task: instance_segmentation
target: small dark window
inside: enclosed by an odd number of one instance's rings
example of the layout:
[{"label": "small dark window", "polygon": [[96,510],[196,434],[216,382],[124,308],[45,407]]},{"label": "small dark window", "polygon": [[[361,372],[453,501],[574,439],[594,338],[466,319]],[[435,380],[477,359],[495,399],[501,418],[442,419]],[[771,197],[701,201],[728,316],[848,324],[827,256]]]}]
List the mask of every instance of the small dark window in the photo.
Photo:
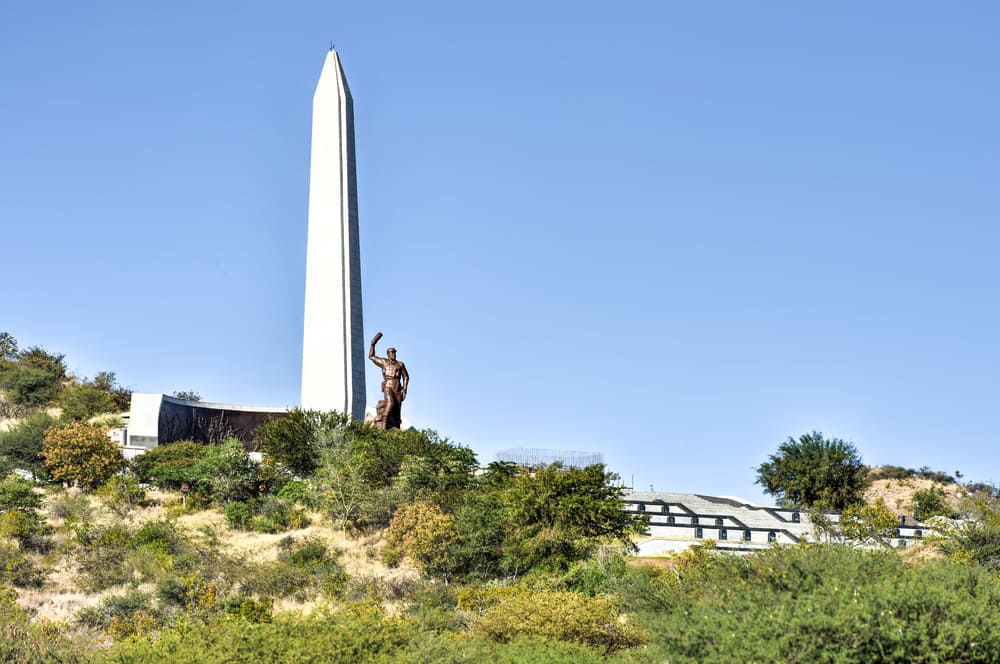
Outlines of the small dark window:
[{"label": "small dark window", "polygon": [[637,509],[638,512],[645,512],[645,504],[640,504],[642,503],[638,504]]},{"label": "small dark window", "polygon": [[777,537],[777,533],[774,531],[769,531],[768,534],[768,543],[772,543],[776,542]]},{"label": "small dark window", "polygon": [[669,513],[669,506],[665,504],[661,506],[661,512],[665,514],[668,513]]},{"label": "small dark window", "polygon": [[745,530],[743,533],[743,539],[748,542],[751,541],[752,534],[750,530]]},{"label": "small dark window", "polygon": [[720,517],[716,517],[715,520],[715,525],[720,526],[724,525],[723,524],[723,519]]},{"label": "small dark window", "polygon": [[923,537],[923,533],[921,529],[917,529],[916,531],[915,529],[914,536],[918,538],[919,538]]},{"label": "small dark window", "polygon": [[698,516],[692,516],[691,521],[692,524],[695,525],[699,524],[699,520]]},{"label": "small dark window", "polygon": [[719,533],[719,539],[722,540],[727,540],[728,538],[728,533],[726,528],[720,528]]},{"label": "small dark window", "polygon": [[801,519],[800,518],[800,513],[795,511],[792,515],[791,520],[795,523],[799,523]]},{"label": "small dark window", "polygon": [[695,529],[695,538],[702,538],[703,536],[703,529],[699,527]]},{"label": "small dark window", "polygon": [[908,545],[907,544],[906,540],[902,539],[901,539],[899,540],[898,541],[898,546],[901,547],[905,547]]},{"label": "small dark window", "polygon": [[667,524],[670,525],[674,525],[675,523],[675,517],[673,516],[668,516],[667,520]]}]

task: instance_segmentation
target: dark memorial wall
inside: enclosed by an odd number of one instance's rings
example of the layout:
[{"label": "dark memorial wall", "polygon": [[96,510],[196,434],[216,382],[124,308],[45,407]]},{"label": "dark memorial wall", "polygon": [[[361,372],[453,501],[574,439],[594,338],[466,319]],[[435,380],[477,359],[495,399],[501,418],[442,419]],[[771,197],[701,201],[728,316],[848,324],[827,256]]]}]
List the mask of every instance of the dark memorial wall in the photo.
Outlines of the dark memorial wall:
[{"label": "dark memorial wall", "polygon": [[241,441],[247,451],[256,452],[261,451],[254,434],[257,427],[269,420],[287,416],[287,411],[242,410],[231,408],[214,407],[196,402],[188,402],[164,397],[161,403],[158,425],[158,437],[160,445],[185,440],[191,440],[204,443],[216,443],[232,435]]}]

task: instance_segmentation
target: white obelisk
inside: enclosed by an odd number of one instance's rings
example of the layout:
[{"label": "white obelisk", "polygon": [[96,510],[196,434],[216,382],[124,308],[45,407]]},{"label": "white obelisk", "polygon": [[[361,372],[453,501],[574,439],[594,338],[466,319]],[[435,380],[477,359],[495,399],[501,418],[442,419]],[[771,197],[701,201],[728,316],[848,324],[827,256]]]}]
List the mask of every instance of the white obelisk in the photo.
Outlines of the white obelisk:
[{"label": "white obelisk", "polygon": [[309,200],[301,404],[306,409],[341,411],[360,421],[365,416],[365,367],[358,222],[353,101],[336,51],[330,48],[314,95]]}]

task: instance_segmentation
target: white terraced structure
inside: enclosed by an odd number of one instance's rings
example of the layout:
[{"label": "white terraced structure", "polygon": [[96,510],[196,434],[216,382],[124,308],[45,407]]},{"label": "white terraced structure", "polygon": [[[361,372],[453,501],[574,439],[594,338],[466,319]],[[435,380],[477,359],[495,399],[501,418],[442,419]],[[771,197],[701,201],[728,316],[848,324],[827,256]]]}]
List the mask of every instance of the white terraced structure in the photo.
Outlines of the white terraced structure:
[{"label": "white terraced structure", "polygon": [[[650,521],[646,534],[636,538],[640,556],[654,556],[682,550],[713,539],[719,549],[741,552],[763,549],[775,543],[790,544],[802,541],[815,541],[814,528],[807,512],[773,507],[762,507],[734,498],[663,492],[631,492],[623,499],[626,511],[648,513]],[[901,547],[923,537],[931,529],[926,525],[910,520],[900,524],[891,543],[894,547]],[[839,513],[826,513],[832,522],[839,522]]]}]

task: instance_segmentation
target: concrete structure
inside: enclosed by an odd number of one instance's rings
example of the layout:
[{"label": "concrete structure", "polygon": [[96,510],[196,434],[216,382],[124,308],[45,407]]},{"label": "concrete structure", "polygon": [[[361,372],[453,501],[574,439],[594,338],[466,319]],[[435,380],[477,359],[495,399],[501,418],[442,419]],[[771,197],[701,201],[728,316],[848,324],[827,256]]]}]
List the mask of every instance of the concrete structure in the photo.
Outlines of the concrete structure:
[{"label": "concrete structure", "polygon": [[250,452],[259,452],[253,433],[256,428],[269,419],[286,416],[288,409],[284,408],[248,406],[184,400],[161,394],[133,393],[127,421],[123,452],[126,457],[130,459],[159,445],[184,440],[191,440],[208,443],[217,442],[229,436],[233,436],[241,440]]},{"label": "concrete structure", "polygon": [[[651,519],[646,534],[635,539],[641,556],[655,556],[683,550],[708,540],[714,540],[719,549],[735,552],[745,552],[767,548],[775,543],[790,544],[802,541],[815,541],[814,528],[806,512],[772,507],[761,507],[733,498],[662,492],[631,492],[625,496],[625,511],[647,513]],[[921,538],[931,530],[927,525],[916,523],[901,523],[890,543],[895,547],[901,547]],[[836,513],[827,513],[832,523],[838,522],[841,516]]]},{"label": "concrete structure", "polygon": [[314,95],[310,180],[301,402],[302,408],[345,412],[358,421],[365,417],[365,355],[362,307],[353,103],[337,52],[331,49],[328,54]]}]

